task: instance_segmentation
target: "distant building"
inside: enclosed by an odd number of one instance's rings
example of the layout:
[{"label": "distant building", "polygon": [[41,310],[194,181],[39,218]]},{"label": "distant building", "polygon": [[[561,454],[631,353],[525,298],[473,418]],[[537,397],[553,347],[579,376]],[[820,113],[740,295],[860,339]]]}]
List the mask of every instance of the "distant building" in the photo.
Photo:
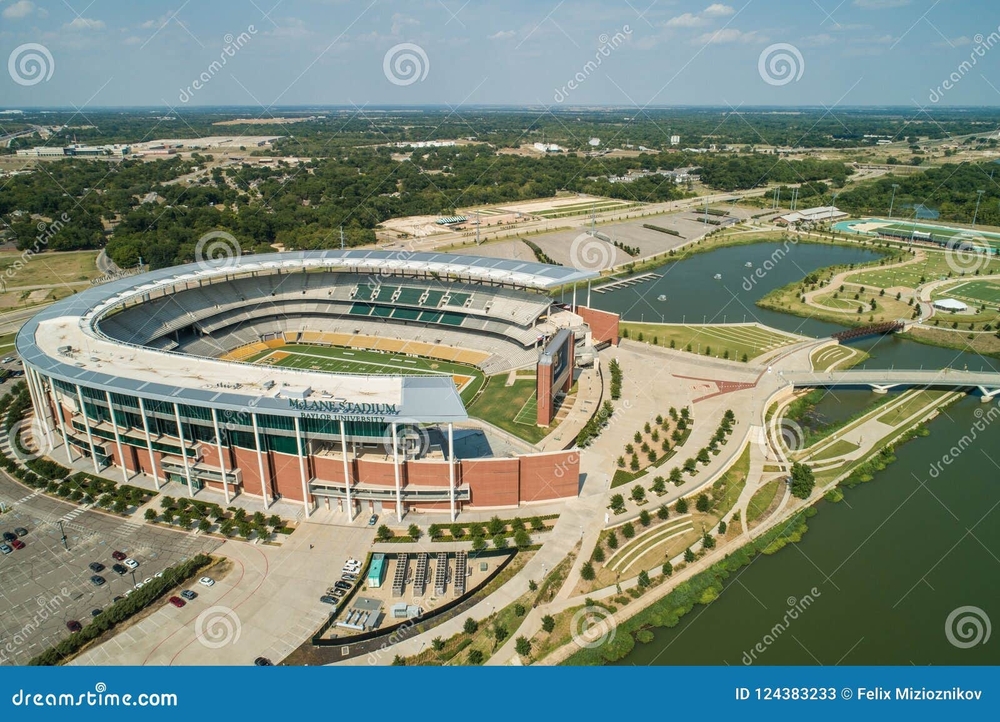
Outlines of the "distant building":
[{"label": "distant building", "polygon": [[670,145],[678,145],[680,142],[680,136],[678,135],[671,135],[670,138]]},{"label": "distant building", "polygon": [[534,142],[534,149],[540,152],[546,153],[555,152],[562,152],[563,150],[559,145],[555,144],[550,144],[538,142]]},{"label": "distant building", "polygon": [[932,305],[936,309],[952,312],[965,312],[969,309],[968,305],[963,302],[950,298],[949,298],[935,300]]},{"label": "distant building", "polygon": [[822,206],[789,213],[781,216],[776,219],[777,224],[790,225],[797,223],[839,220],[850,216],[834,206]]},{"label": "distant building", "polygon": [[430,141],[400,142],[396,143],[396,147],[401,148],[407,148],[407,147],[416,149],[446,147],[452,147],[456,145],[456,141],[435,141]]},{"label": "distant building", "polygon": [[594,137],[587,141],[589,145],[593,147],[598,147],[600,144],[600,138]]},{"label": "distant building", "polygon": [[19,150],[15,153],[20,157],[59,157],[63,156],[84,157],[123,157],[131,152],[130,146],[117,144],[113,145],[91,146],[79,144],[73,144],[65,147],[57,147],[41,146],[28,149]]}]

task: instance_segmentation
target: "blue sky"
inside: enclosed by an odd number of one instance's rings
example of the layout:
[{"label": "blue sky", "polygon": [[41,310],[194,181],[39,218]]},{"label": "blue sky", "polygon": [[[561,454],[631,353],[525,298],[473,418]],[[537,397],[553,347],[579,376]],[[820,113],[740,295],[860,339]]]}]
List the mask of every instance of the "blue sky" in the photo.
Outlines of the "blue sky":
[{"label": "blue sky", "polygon": [[[0,4],[0,50],[9,70],[0,74],[0,106],[66,107],[239,105],[266,108],[285,105],[616,105],[620,106],[885,105],[915,106],[1000,105],[1000,3],[992,0],[758,0],[717,3],[662,0],[243,0],[214,1],[2,0]],[[32,53],[47,67],[40,80],[18,62]],[[407,55],[420,66],[416,76],[405,75]]]}]

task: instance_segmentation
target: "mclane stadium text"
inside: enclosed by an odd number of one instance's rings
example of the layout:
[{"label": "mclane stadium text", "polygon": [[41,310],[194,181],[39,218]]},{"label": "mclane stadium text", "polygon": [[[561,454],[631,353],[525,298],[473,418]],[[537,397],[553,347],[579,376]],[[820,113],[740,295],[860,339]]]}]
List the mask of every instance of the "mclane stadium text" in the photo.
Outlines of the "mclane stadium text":
[{"label": "mclane stadium text", "polygon": [[375,416],[398,415],[397,404],[369,403],[359,403],[342,400],[325,401],[290,399],[289,404],[290,408],[307,412],[337,414],[351,414],[361,416]]}]

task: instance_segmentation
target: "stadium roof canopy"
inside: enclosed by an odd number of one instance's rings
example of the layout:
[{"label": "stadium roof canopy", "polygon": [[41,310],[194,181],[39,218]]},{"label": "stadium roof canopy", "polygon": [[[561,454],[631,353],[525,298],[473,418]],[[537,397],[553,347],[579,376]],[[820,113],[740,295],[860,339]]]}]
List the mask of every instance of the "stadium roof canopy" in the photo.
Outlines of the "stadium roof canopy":
[{"label": "stadium roof canopy", "polygon": [[86,290],[44,308],[21,328],[15,344],[22,359],[43,374],[81,385],[165,400],[233,409],[255,408],[266,413],[297,415],[289,390],[312,389],[312,399],[334,399],[352,404],[367,404],[397,410],[389,420],[430,422],[466,419],[466,413],[450,376],[360,376],[249,365],[136,346],[108,338],[95,328],[98,317],[128,301],[139,301],[152,292],[245,273],[275,273],[325,269],[364,274],[409,273],[435,274],[443,278],[545,290],[597,277],[597,273],[539,263],[451,254],[398,251],[357,250],[296,252],[244,256],[184,265],[115,280]]}]

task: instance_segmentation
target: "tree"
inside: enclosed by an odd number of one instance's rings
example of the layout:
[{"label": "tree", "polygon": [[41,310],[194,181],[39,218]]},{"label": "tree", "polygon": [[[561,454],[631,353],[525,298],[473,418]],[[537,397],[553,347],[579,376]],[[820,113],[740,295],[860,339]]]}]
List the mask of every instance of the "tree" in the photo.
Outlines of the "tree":
[{"label": "tree", "polygon": [[651,487],[651,491],[661,496],[666,490],[664,477],[660,476],[656,476]]},{"label": "tree", "polygon": [[669,510],[666,504],[661,504],[657,510],[657,517],[661,520],[665,520],[669,518]]},{"label": "tree", "polygon": [[634,527],[631,522],[626,522],[621,528],[623,536],[627,539],[631,539],[635,536],[635,532]]},{"label": "tree", "polygon": [[696,511],[703,513],[708,513],[710,506],[710,501],[708,495],[703,493],[698,496],[696,502]]},{"label": "tree", "polygon": [[507,546],[507,540],[505,535],[501,533],[496,535],[492,539],[492,543],[495,549],[505,549]]},{"label": "tree", "polygon": [[721,520],[719,523],[719,534],[721,535],[725,535],[727,531],[727,524],[725,520]]},{"label": "tree", "polygon": [[519,636],[515,642],[515,650],[518,655],[522,656],[526,656],[530,655],[531,649],[531,642],[525,636]]},{"label": "tree", "polygon": [[646,570],[642,570],[639,574],[637,579],[638,585],[641,589],[645,589],[651,586],[651,581],[648,573]]},{"label": "tree", "polygon": [[394,534],[390,528],[386,525],[382,523],[377,530],[376,534],[377,538],[381,541],[387,541],[392,538]]},{"label": "tree", "polygon": [[620,494],[614,494],[610,500],[610,507],[613,512],[617,514],[625,511],[625,506],[624,497]]},{"label": "tree", "polygon": [[482,664],[484,660],[484,655],[482,651],[478,649],[471,649],[467,657],[468,664],[472,665],[477,666]]},{"label": "tree", "polygon": [[417,524],[410,524],[408,528],[408,536],[414,541],[418,541],[423,533]]},{"label": "tree", "polygon": [[690,563],[695,560],[695,555],[690,547],[685,550],[683,558],[685,562]]},{"label": "tree", "polygon": [[157,517],[157,513],[152,508],[147,508],[144,514],[145,520],[149,522],[155,521]]},{"label": "tree", "polygon": [[669,478],[671,482],[678,486],[682,485],[683,481],[682,472],[680,468],[674,467],[669,474]]},{"label": "tree", "polygon": [[797,462],[793,464],[791,471],[791,491],[792,495],[802,499],[807,499],[811,494],[815,485],[815,481],[814,474],[811,468],[804,464]]},{"label": "tree", "polygon": [[681,498],[677,500],[675,505],[675,509],[678,514],[686,514],[688,511],[688,504],[685,498]]},{"label": "tree", "polygon": [[471,547],[474,552],[480,552],[486,549],[487,544],[484,538],[480,536],[481,537],[475,537],[472,539],[472,543]]},{"label": "tree", "polygon": [[490,633],[494,640],[493,650],[495,651],[498,645],[508,637],[509,633],[506,626],[498,620],[495,620],[491,629]]},{"label": "tree", "polygon": [[431,644],[432,648],[436,651],[440,651],[444,648],[445,644],[442,638],[440,636],[433,638]]},{"label": "tree", "polygon": [[523,604],[517,603],[513,605],[513,611],[516,617],[523,617],[526,613],[526,609]]},{"label": "tree", "polygon": [[605,562],[606,556],[602,546],[599,543],[595,548],[592,556],[592,560],[599,563]]},{"label": "tree", "polygon": [[211,522],[207,519],[203,518],[198,522],[198,527],[199,531],[204,532],[202,533],[208,532],[211,527]]},{"label": "tree", "polygon": [[126,501],[120,497],[114,501],[113,507],[113,511],[120,514],[125,512],[127,507]]},{"label": "tree", "polygon": [[465,634],[470,635],[475,634],[478,630],[479,626],[477,621],[473,617],[468,617],[465,621],[463,626],[463,630]]},{"label": "tree", "polygon": [[710,550],[708,549],[713,549],[716,545],[715,539],[711,534],[706,532],[703,537],[702,543],[703,549]]},{"label": "tree", "polygon": [[583,564],[581,568],[580,574],[581,578],[585,581],[592,581],[596,578],[596,574],[594,569],[592,563],[588,561]]},{"label": "tree", "polygon": [[531,538],[527,531],[523,529],[519,529],[514,533],[513,540],[515,545],[520,549],[525,549],[531,545]]},{"label": "tree", "polygon": [[607,541],[609,548],[613,550],[617,548],[619,544],[617,536],[615,532],[611,531],[608,536]]},{"label": "tree", "polygon": [[491,536],[495,536],[504,532],[506,528],[506,523],[497,516],[493,516],[489,521],[487,527],[488,531]]},{"label": "tree", "polygon": [[640,512],[639,518],[639,522],[643,527],[647,527],[651,522],[651,516],[648,510],[644,509]]},{"label": "tree", "polygon": [[555,620],[553,616],[549,615],[544,615],[541,621],[542,628],[546,633],[550,633],[554,630],[555,626]]},{"label": "tree", "polygon": [[441,534],[442,530],[440,525],[436,523],[432,523],[428,528],[427,532],[429,537],[432,539],[438,538]]},{"label": "tree", "polygon": [[672,575],[673,571],[673,564],[669,561],[665,561],[662,566],[662,571],[663,575],[668,577]]},{"label": "tree", "polygon": [[267,524],[273,528],[277,529],[283,526],[283,522],[280,516],[276,514],[272,514],[267,520]]},{"label": "tree", "polygon": [[638,503],[642,503],[645,499],[645,490],[643,486],[637,483],[632,489],[630,495],[632,500]]}]

